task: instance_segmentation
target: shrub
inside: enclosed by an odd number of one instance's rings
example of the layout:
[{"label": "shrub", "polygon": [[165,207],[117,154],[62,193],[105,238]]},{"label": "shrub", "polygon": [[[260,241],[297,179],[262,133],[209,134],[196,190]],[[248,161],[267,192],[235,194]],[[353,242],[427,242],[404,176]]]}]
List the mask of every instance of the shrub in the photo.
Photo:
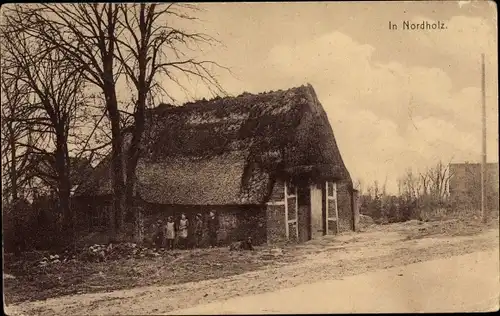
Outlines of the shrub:
[{"label": "shrub", "polygon": [[66,236],[62,234],[61,229],[59,213],[53,202],[45,198],[41,198],[31,204],[24,200],[15,205],[8,205],[4,207],[3,216],[4,250],[7,252],[20,252],[32,250],[46,250],[65,247]]}]

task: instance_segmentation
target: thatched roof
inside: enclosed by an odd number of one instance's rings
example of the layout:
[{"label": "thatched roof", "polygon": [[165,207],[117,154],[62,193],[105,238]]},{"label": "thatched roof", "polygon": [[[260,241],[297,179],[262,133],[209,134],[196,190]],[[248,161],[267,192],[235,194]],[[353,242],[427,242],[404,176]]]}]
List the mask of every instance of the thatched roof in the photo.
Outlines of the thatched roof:
[{"label": "thatched roof", "polygon": [[[148,111],[146,129],[143,139],[139,163],[136,171],[138,180],[137,193],[145,200],[152,203],[167,204],[202,205],[247,204],[266,203],[275,179],[350,179],[339,152],[328,119],[311,85],[307,85],[287,90],[256,94],[243,94],[237,97],[218,98],[189,103],[181,107],[162,106]],[[75,193],[80,196],[111,194],[109,159],[106,159],[96,170],[93,178]]]}]

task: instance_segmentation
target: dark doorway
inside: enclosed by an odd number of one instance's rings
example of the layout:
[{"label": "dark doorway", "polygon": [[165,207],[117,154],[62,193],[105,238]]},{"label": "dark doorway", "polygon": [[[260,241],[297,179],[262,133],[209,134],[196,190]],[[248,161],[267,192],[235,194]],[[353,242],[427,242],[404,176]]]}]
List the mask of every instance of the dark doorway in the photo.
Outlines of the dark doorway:
[{"label": "dark doorway", "polygon": [[311,239],[311,212],[310,206],[311,208],[310,200],[311,202],[310,195],[310,190],[308,186],[299,186],[297,190],[298,194],[298,224],[299,242],[303,242],[307,241]]}]

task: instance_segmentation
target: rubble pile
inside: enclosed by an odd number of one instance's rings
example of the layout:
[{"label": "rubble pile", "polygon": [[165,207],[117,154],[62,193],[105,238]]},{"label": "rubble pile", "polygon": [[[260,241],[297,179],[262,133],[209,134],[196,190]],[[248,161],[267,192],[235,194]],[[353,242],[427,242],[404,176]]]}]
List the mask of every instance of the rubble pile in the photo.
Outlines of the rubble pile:
[{"label": "rubble pile", "polygon": [[161,256],[161,253],[165,253],[163,249],[158,250],[140,246],[134,243],[110,244],[107,245],[103,244],[95,244],[72,252],[66,251],[62,254],[52,254],[41,259],[38,263],[38,267],[44,267],[55,264],[80,261],[89,262],[102,262],[110,260],[115,260],[137,258],[153,258]]},{"label": "rubble pile", "polygon": [[57,254],[53,255],[49,255],[48,257],[44,257],[39,261],[38,266],[41,267],[45,267],[51,265],[69,262],[76,262],[76,259],[74,255],[72,256],[67,255],[67,254],[64,256],[60,256]]},{"label": "rubble pile", "polygon": [[165,251],[163,250],[157,251],[156,249],[152,249],[145,247],[141,247],[134,243],[121,243],[123,244],[109,245],[112,247],[108,249],[106,254],[106,258],[110,260],[116,260],[120,259],[129,258],[159,257],[161,252]]},{"label": "rubble pile", "polygon": [[112,247],[112,243],[107,246],[103,244],[96,244],[84,249],[80,254],[79,259],[83,261],[94,262],[101,262],[106,260],[106,254]]},{"label": "rubble pile", "polygon": [[277,247],[263,251],[260,257],[265,260],[270,260],[278,258],[283,256],[284,254],[283,249],[281,248],[275,248]]}]

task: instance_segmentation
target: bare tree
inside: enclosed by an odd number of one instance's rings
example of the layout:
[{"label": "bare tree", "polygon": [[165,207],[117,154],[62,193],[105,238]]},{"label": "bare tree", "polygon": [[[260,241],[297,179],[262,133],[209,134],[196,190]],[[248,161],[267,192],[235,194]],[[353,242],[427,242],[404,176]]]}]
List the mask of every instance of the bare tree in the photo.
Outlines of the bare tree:
[{"label": "bare tree", "polygon": [[[24,188],[28,184],[30,167],[30,158],[35,140],[34,133],[30,125],[25,123],[25,118],[29,117],[30,113],[27,105],[29,102],[29,91],[28,86],[17,79],[18,75],[18,71],[14,71],[15,76],[9,76],[4,70],[9,66],[5,63],[5,59],[2,59],[2,72],[1,79],[2,101],[1,113],[2,153],[2,168],[3,172],[2,181],[5,202],[15,202],[18,198],[20,189]],[[24,141],[30,146],[22,147],[18,144]]]},{"label": "bare tree", "polygon": [[[123,217],[126,204],[132,204],[132,194],[135,181],[135,173],[145,121],[145,112],[147,105],[153,103],[155,91],[164,96],[173,97],[158,83],[164,79],[170,80],[186,91],[180,76],[193,77],[202,82],[213,92],[222,92],[222,88],[211,71],[211,67],[218,66],[215,62],[194,59],[185,52],[200,51],[201,44],[216,44],[214,39],[202,33],[191,33],[180,28],[171,23],[172,19],[185,20],[197,20],[185,12],[192,10],[196,10],[196,6],[171,4],[166,5],[146,4],[134,5],[122,4],[41,4],[28,7],[17,7],[13,10],[21,27],[26,29],[29,34],[52,45],[66,54],[75,64],[82,68],[84,78],[100,89],[104,97],[107,118],[111,127],[113,202],[115,219],[112,226],[118,236],[123,225]],[[116,91],[117,82],[123,73],[133,87],[133,112],[127,113],[119,107]],[[124,152],[123,117],[132,118],[131,139],[128,151]],[[122,174],[126,168],[126,177]]]},{"label": "bare tree", "polygon": [[423,172],[425,173],[420,173],[420,177],[422,185],[422,193],[425,197],[426,196],[430,194],[431,178],[429,172]]},{"label": "bare tree", "polygon": [[387,194],[387,183],[388,177],[387,174],[385,178],[381,189],[382,189],[382,192],[381,192],[383,196],[386,196]]},{"label": "bare tree", "polygon": [[[195,6],[171,4],[167,5],[143,4],[138,5],[116,4],[43,4],[29,7],[17,7],[15,11],[18,17],[17,21],[34,36],[47,42],[61,50],[83,69],[85,79],[100,89],[104,96],[107,117],[111,126],[112,160],[114,201],[113,206],[115,216],[114,227],[118,234],[123,224],[123,216],[125,208],[125,179],[127,179],[127,196],[130,197],[135,180],[135,168],[139,154],[139,145],[144,128],[146,106],[154,91],[160,91],[166,96],[172,96],[157,83],[160,75],[183,87],[178,76],[194,77],[218,91],[222,90],[209,68],[216,63],[208,61],[200,61],[186,55],[185,51],[197,51],[202,43],[209,44],[216,41],[204,34],[186,32],[170,23],[172,19],[196,20],[185,11],[196,10]],[[132,137],[131,144],[127,154],[126,178],[123,174],[125,158],[123,151],[122,117],[116,94],[116,83],[123,72],[134,87],[134,102]]]},{"label": "bare tree", "polygon": [[119,16],[119,4],[93,4],[43,4],[28,6],[17,5],[10,12],[20,27],[25,29],[30,35],[47,43],[63,52],[72,62],[77,67],[81,67],[83,77],[101,91],[104,97],[107,117],[110,123],[111,131],[112,155],[111,163],[112,167],[113,207],[113,219],[110,227],[115,235],[119,235],[123,225],[123,211],[125,207],[124,180],[123,170],[121,121],[116,91],[116,83],[121,71],[117,65],[115,59],[116,38],[121,30],[118,24]]},{"label": "bare tree", "polygon": [[449,181],[452,175],[449,169],[449,164],[444,165],[442,161],[439,161],[437,164],[429,168],[424,172],[420,174],[423,184],[424,195],[429,194],[435,202],[442,203],[446,201],[448,197],[449,191],[448,189],[449,185]]},{"label": "bare tree", "polygon": [[86,158],[91,164],[95,164],[99,162],[108,155],[110,154],[111,148],[111,140],[112,140],[110,124],[106,114],[106,109],[104,105],[105,99],[99,94],[89,96],[87,103],[82,114],[82,125],[77,128],[73,129],[72,138],[72,148],[71,152],[76,159]]},{"label": "bare tree", "polygon": [[407,169],[404,175],[398,179],[398,183],[400,195],[408,201],[415,201],[419,199],[421,195],[422,191],[422,183],[421,179],[419,175],[414,174],[413,170]]},{"label": "bare tree", "polygon": [[48,178],[53,176],[57,182],[58,206],[63,215],[64,231],[68,233],[68,237],[74,237],[74,215],[70,207],[70,191],[71,187],[69,174],[70,164],[68,146],[69,131],[76,119],[77,108],[80,104],[81,92],[83,88],[82,73],[81,68],[75,68],[72,62],[66,58],[64,52],[31,35],[18,25],[16,19],[6,15],[5,23],[2,28],[2,39],[4,43],[4,56],[13,67],[4,71],[10,77],[18,75],[16,79],[24,83],[30,90],[32,95],[36,102],[26,104],[27,108],[37,114],[23,119],[25,123],[37,129],[46,136],[54,147],[53,151],[48,150],[47,146],[42,147],[34,144],[19,144],[30,149],[34,154],[54,161],[55,169],[55,175],[47,174]]},{"label": "bare tree", "polygon": [[420,202],[423,188],[422,181],[420,175],[414,173],[412,169],[408,168],[405,172],[405,174],[398,178],[398,182],[399,196],[400,198],[398,208],[398,214],[402,219],[407,220],[413,217],[420,217]]},{"label": "bare tree", "polygon": [[175,83],[183,89],[185,88],[178,77],[182,75],[190,76],[202,81],[213,93],[225,92],[209,68],[214,65],[221,67],[213,61],[197,60],[186,55],[186,51],[192,50],[191,46],[199,47],[203,44],[212,45],[215,41],[212,37],[201,33],[192,33],[174,26],[173,20],[195,20],[195,17],[188,15],[188,11],[196,10],[194,6],[183,4],[174,4],[162,5],[141,3],[143,4],[120,5],[122,19],[118,22],[123,29],[121,36],[116,38],[116,59],[120,61],[128,80],[132,85],[134,93],[133,99],[134,107],[133,115],[134,123],[131,129],[132,135],[127,155],[126,172],[126,198],[129,209],[133,209],[134,200],[133,193],[136,180],[135,172],[140,152],[140,148],[145,126],[145,113],[149,100],[154,100],[153,92],[158,89],[161,94],[171,98],[169,93],[159,83],[158,79],[162,77]]}]

